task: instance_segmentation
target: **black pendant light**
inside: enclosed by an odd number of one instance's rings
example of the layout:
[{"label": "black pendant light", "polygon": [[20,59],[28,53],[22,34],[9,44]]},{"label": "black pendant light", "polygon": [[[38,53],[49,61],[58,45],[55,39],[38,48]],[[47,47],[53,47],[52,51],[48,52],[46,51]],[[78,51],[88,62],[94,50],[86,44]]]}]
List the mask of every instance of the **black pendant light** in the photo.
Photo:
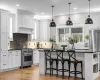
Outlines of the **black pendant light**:
[{"label": "black pendant light", "polygon": [[71,26],[73,25],[73,23],[70,18],[70,7],[71,3],[67,3],[69,4],[69,17],[66,23],[66,25]]},{"label": "black pendant light", "polygon": [[54,6],[52,6],[52,20],[50,24],[50,27],[56,27],[56,23],[54,22],[53,15],[53,10]]},{"label": "black pendant light", "polygon": [[88,0],[89,2],[89,13],[88,17],[85,22],[85,24],[93,24],[93,21],[90,17],[90,1],[92,0]]}]

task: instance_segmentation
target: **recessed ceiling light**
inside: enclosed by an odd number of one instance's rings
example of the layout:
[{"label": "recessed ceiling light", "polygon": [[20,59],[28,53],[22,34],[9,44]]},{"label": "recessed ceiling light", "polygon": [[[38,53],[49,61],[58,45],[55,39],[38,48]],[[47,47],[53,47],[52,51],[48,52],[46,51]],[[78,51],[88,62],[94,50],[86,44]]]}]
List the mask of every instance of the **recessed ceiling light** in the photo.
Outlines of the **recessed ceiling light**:
[{"label": "recessed ceiling light", "polygon": [[15,5],[18,7],[21,5],[17,4]]},{"label": "recessed ceiling light", "polygon": [[77,8],[74,8],[74,10],[77,10]]},{"label": "recessed ceiling light", "polygon": [[60,15],[62,15],[61,13]]},{"label": "recessed ceiling light", "polygon": [[44,13],[45,12],[42,12],[42,16]]}]

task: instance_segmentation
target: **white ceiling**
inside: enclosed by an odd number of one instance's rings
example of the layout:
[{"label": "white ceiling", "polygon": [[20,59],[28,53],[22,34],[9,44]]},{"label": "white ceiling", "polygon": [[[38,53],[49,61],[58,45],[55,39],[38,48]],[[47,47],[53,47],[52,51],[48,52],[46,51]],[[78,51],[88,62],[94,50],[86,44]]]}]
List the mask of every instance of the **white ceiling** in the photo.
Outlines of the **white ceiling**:
[{"label": "white ceiling", "polygon": [[[45,15],[51,15],[51,5],[55,5],[54,12],[55,15],[66,14],[68,13],[68,0],[0,0],[0,8],[8,9],[13,12],[16,11],[16,8],[27,10],[39,15],[41,15],[41,14],[43,11]],[[87,12],[88,10],[88,0],[70,0],[71,3],[72,1],[71,10],[72,14],[74,12],[80,13],[81,12]],[[100,11],[100,0],[91,0],[91,8],[92,12],[93,10],[98,11],[96,10]],[[18,7],[16,7],[16,3],[17,4],[21,5]],[[72,8],[77,8],[77,9],[76,11]]]}]

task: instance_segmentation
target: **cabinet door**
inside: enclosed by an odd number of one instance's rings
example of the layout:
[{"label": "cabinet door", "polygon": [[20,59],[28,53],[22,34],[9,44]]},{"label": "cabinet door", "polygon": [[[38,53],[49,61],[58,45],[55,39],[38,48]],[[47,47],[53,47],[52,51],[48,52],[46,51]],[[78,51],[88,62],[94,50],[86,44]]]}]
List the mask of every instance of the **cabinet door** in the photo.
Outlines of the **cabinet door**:
[{"label": "cabinet door", "polygon": [[3,13],[2,11],[1,16],[1,49],[4,50],[8,50],[8,40],[7,33],[8,35],[7,31],[7,27],[8,23],[7,25],[8,18],[8,14],[7,13]]},{"label": "cabinet door", "polygon": [[16,54],[15,57],[16,67],[20,67],[21,65],[21,55],[20,54]]},{"label": "cabinet door", "polygon": [[1,12],[1,32],[7,32],[7,26],[8,22],[7,24],[8,18],[8,14],[3,12]]},{"label": "cabinet door", "polygon": [[15,22],[15,15],[10,13],[8,17],[8,30],[7,28],[8,32],[8,39],[11,41],[13,41],[13,34],[16,30],[14,29],[16,29]]},{"label": "cabinet door", "polygon": [[12,65],[13,63],[13,68],[15,68],[17,64],[16,63],[16,58],[15,53],[16,55],[16,51],[13,51],[13,61]]},{"label": "cabinet door", "polygon": [[33,60],[34,64],[38,64],[39,62],[39,55],[38,51],[34,51],[33,54]]},{"label": "cabinet door", "polygon": [[13,63],[12,65],[13,61],[13,53],[9,53],[8,56],[9,60],[8,64],[9,62],[8,67],[9,68],[13,68]]},{"label": "cabinet door", "polygon": [[2,32],[1,35],[1,50],[8,50],[8,40],[7,37],[8,39],[7,34],[6,32]]},{"label": "cabinet door", "polygon": [[1,51],[1,61],[6,62],[8,61],[8,51]]},{"label": "cabinet door", "polygon": [[48,20],[41,20],[40,23],[40,41],[49,41],[50,35],[50,26],[49,28],[50,21]]},{"label": "cabinet door", "polygon": [[1,51],[1,57],[0,55],[1,64],[0,62],[1,66],[0,65],[1,69],[1,70],[6,69],[8,69],[8,51]]},{"label": "cabinet door", "polygon": [[1,70],[6,69],[8,69],[8,62],[3,62],[2,60],[1,65]]}]

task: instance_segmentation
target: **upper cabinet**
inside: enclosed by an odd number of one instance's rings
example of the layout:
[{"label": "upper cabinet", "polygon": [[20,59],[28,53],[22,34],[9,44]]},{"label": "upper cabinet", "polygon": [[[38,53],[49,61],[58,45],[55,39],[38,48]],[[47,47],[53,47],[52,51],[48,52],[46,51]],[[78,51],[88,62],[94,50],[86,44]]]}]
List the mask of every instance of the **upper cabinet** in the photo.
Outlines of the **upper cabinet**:
[{"label": "upper cabinet", "polygon": [[8,18],[8,14],[10,14],[6,11],[4,11],[0,10],[0,50],[8,50],[8,20],[9,22]]},{"label": "upper cabinet", "polygon": [[50,35],[50,25],[49,27],[50,23],[50,20],[40,20],[40,41],[49,41]]},{"label": "upper cabinet", "polygon": [[33,16],[34,18],[34,14],[28,11],[20,10],[18,8],[17,13],[17,27],[20,28],[20,27],[27,28],[34,29],[34,21]]},{"label": "upper cabinet", "polygon": [[7,28],[8,32],[8,39],[9,41],[13,41],[13,33],[15,33],[16,29],[15,16],[15,14],[9,13],[8,18],[8,30]]}]

